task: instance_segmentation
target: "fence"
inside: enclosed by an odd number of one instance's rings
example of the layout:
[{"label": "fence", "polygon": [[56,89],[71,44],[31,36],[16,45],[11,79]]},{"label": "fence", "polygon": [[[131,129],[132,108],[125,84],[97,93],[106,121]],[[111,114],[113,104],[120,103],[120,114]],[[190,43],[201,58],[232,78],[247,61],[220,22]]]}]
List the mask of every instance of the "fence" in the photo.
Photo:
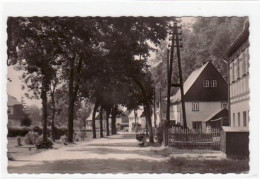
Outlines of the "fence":
[{"label": "fence", "polygon": [[170,128],[169,131],[169,146],[178,148],[197,149],[209,149],[220,150],[220,129],[213,129],[206,131],[190,129],[174,128]]}]

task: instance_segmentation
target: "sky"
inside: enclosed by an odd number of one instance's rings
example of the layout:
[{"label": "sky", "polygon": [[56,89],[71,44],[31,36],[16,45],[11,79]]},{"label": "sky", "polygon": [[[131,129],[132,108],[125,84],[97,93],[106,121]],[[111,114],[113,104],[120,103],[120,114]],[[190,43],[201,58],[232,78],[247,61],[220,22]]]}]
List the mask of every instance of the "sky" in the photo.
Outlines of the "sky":
[{"label": "sky", "polygon": [[[41,100],[33,99],[29,99],[23,95],[26,93],[30,93],[26,87],[23,91],[22,88],[22,83],[21,79],[22,71],[18,71],[14,70],[13,66],[9,66],[8,68],[8,72],[7,77],[11,79],[11,81],[7,81],[7,91],[8,95],[10,95],[14,97],[19,101],[21,102],[21,98],[23,97],[25,102],[28,106],[33,105],[35,105],[41,108]],[[196,18],[190,17],[182,17],[182,23],[185,24],[190,23],[194,23],[195,19]],[[150,56],[151,62],[155,56],[155,54],[153,53],[151,53],[151,58]]]}]

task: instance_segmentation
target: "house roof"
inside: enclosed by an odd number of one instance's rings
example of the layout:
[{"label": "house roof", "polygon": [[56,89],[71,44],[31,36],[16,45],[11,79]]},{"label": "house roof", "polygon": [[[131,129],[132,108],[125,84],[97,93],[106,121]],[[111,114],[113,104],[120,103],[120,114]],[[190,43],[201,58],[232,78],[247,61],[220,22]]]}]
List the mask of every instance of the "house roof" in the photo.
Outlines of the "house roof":
[{"label": "house roof", "polygon": [[242,31],[234,41],[228,48],[227,52],[226,53],[228,57],[232,56],[233,53],[248,39],[249,35],[249,20],[247,19],[244,23],[243,31]]},{"label": "house roof", "polygon": [[[225,108],[221,109],[218,109],[214,112],[207,118],[202,122],[207,122],[214,119],[218,119],[223,117],[227,117],[228,115],[228,110]],[[224,115],[227,114],[227,116]]]},{"label": "house roof", "polygon": [[[136,110],[137,116],[137,117],[141,117],[141,116],[143,112],[143,107],[141,106],[140,108]],[[130,118],[134,118],[135,117],[134,110],[132,110],[129,115],[128,117]]]},{"label": "house roof", "polygon": [[[92,121],[93,110],[92,110],[90,115],[88,116],[86,120],[88,121]],[[98,116],[99,114],[99,112],[96,112],[95,120]]]},{"label": "house roof", "polygon": [[226,126],[222,126],[223,130],[223,131],[228,132],[249,132],[249,128],[247,127],[234,127]]},{"label": "house roof", "polygon": [[[207,62],[199,68],[195,70],[192,72],[184,83],[183,86],[184,92],[184,96],[191,87],[208,64],[212,62],[209,61]],[[180,88],[175,95],[170,98],[171,102],[171,103],[175,103],[180,101],[181,99],[181,97]]]},{"label": "house roof", "polygon": [[18,101],[15,97],[8,95],[8,106],[13,106],[18,104],[22,104],[19,102]]}]

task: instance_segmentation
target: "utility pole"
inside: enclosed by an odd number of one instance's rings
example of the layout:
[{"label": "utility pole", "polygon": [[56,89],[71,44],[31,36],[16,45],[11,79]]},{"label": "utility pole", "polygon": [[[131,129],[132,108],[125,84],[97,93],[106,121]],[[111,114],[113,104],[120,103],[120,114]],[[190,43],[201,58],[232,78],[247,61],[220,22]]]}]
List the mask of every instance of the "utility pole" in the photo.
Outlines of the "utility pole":
[{"label": "utility pole", "polygon": [[178,30],[182,27],[178,27],[176,21],[174,24],[176,40],[177,55],[178,65],[179,77],[180,83],[179,85],[181,93],[181,98],[183,119],[183,124],[184,128],[187,128],[186,115],[185,105],[184,96],[183,82],[182,73],[181,63],[180,52],[180,47],[182,47],[182,45],[180,45],[179,40],[180,42],[179,35],[183,34],[181,33],[183,32],[178,32]]},{"label": "utility pole", "polygon": [[[173,24],[171,35],[172,33],[171,42],[170,61],[169,58],[169,51],[167,51],[167,104],[166,121],[165,134],[164,139],[165,139],[164,143],[166,147],[168,144],[168,131],[170,120],[170,98],[171,88],[174,87],[178,87],[180,88],[181,96],[182,112],[183,118],[183,125],[186,129],[187,126],[186,119],[185,103],[184,99],[184,95],[183,82],[181,65],[180,48],[182,48],[182,46],[180,43],[180,42],[182,39],[178,37],[183,33],[178,30],[182,28],[177,25],[177,22],[174,22],[174,26]],[[178,66],[178,71],[179,83],[172,83],[172,68],[173,62],[174,48],[176,47],[177,60]]]},{"label": "utility pole", "polygon": [[[170,60],[169,57],[169,51],[167,48],[167,96],[166,113],[166,119],[164,129],[165,133],[164,134],[164,145],[167,146],[168,146],[168,126],[170,119],[170,100],[171,84],[172,69],[173,55],[173,45],[171,49],[172,54]],[[172,37],[172,41],[173,43],[173,39]]]}]

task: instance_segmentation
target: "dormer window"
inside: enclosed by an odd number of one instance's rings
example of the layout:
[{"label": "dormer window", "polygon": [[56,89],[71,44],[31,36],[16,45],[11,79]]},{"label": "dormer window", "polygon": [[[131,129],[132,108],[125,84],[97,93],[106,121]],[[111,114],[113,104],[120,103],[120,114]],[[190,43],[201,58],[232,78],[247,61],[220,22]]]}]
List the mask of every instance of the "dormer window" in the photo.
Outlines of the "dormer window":
[{"label": "dormer window", "polygon": [[199,103],[198,102],[194,102],[193,104],[192,102],[192,111],[199,111]]},{"label": "dormer window", "polygon": [[204,80],[203,83],[203,87],[209,87],[209,80]]},{"label": "dormer window", "polygon": [[217,87],[217,80],[211,80],[211,87]]}]

